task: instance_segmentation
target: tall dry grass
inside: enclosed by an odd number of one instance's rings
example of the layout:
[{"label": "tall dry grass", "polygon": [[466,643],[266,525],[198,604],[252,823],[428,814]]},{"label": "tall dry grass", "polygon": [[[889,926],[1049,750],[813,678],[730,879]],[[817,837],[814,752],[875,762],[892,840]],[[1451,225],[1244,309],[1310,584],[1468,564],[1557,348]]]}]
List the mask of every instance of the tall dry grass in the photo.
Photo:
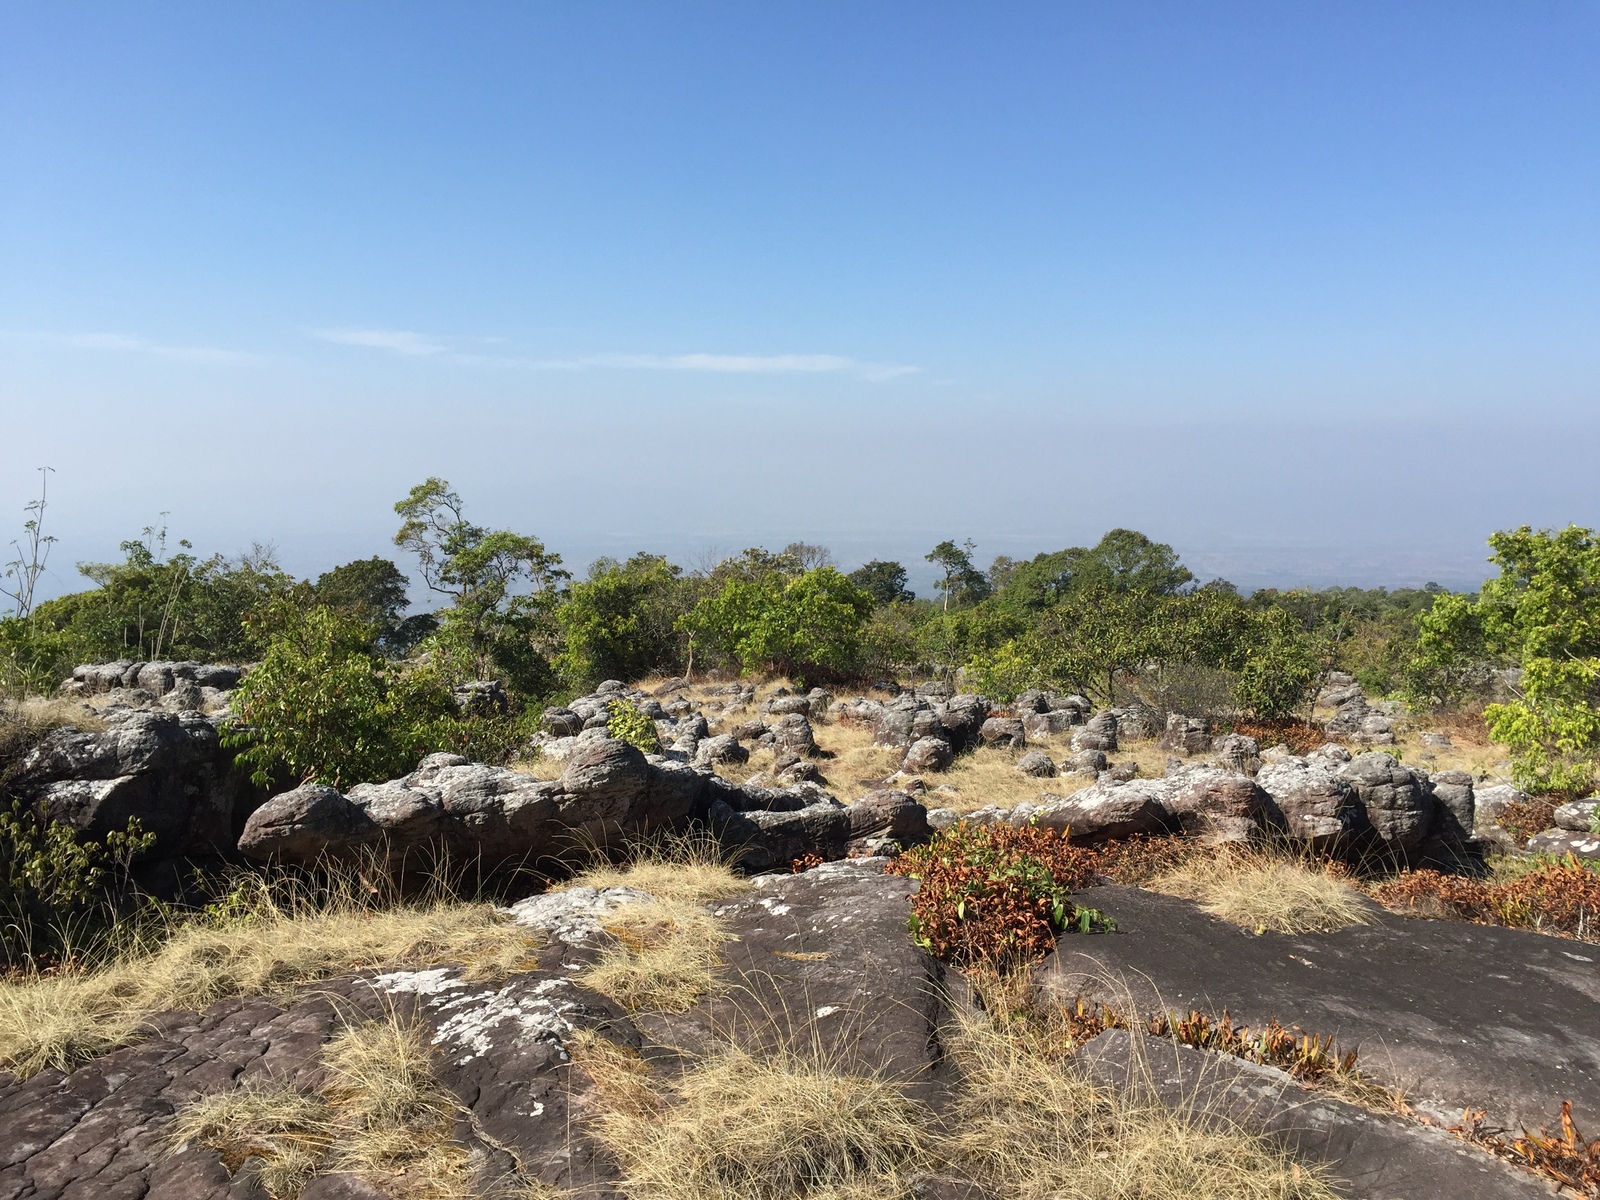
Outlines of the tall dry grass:
[{"label": "tall dry grass", "polygon": [[1177,869],[1158,876],[1142,885],[1155,891],[1196,901],[1203,910],[1227,922],[1261,933],[1268,930],[1285,933],[1331,932],[1350,926],[1371,923],[1373,908],[1342,866],[1332,862],[1277,854],[1261,849],[1225,849],[1211,855],[1196,855]]},{"label": "tall dry grass", "polygon": [[137,1039],[150,1016],[173,1009],[198,1010],[226,997],[257,994],[283,996],[337,975],[368,968],[460,964],[470,976],[492,977],[534,965],[535,936],[501,916],[491,904],[456,901],[440,896],[410,902],[388,893],[373,894],[368,874],[353,870],[316,889],[254,875],[242,876],[228,899],[206,912],[172,924],[150,948],[133,947],[97,969],[17,973],[0,980],[0,1068],[24,1077],[50,1066],[60,1071]]},{"label": "tall dry grass", "polygon": [[318,1093],[300,1092],[282,1083],[255,1084],[201,1098],[177,1113],[168,1137],[174,1151],[195,1144],[217,1150],[230,1173],[252,1172],[272,1200],[294,1200],[319,1173],[345,1172],[367,1179],[398,1200],[466,1200],[473,1192],[467,1152],[450,1138],[460,1104],[434,1077],[426,1030],[391,1013],[385,1019],[349,1025],[330,1041],[321,1055],[326,1077]]}]

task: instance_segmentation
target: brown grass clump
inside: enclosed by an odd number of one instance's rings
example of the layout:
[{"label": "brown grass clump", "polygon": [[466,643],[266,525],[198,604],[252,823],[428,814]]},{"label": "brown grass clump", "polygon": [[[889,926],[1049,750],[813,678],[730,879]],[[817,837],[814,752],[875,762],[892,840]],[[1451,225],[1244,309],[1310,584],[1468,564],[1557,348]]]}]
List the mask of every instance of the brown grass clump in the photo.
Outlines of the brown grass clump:
[{"label": "brown grass clump", "polygon": [[1233,733],[1254,738],[1262,749],[1278,744],[1284,744],[1292,754],[1304,756],[1319,748],[1330,740],[1324,731],[1318,726],[1295,720],[1282,720],[1271,722],[1237,722],[1233,727]]},{"label": "brown grass clump", "polygon": [[965,1021],[951,1048],[967,1080],[941,1153],[951,1166],[1003,1196],[1031,1200],[1070,1196],[1080,1200],[1186,1200],[1190,1197],[1225,1197],[1235,1200],[1320,1200],[1336,1196],[1321,1169],[1305,1166],[1263,1139],[1231,1125],[1218,1115],[1168,1109],[1157,1102],[1093,1084],[1071,1059],[1051,1062],[976,1017]]},{"label": "brown grass clump", "polygon": [[601,863],[575,876],[567,886],[585,886],[601,889],[620,886],[641,889],[662,900],[688,900],[705,901],[732,897],[748,890],[750,882],[735,872],[728,856],[714,838],[685,835],[634,846],[620,864]]},{"label": "brown grass clump", "polygon": [[343,973],[375,967],[423,967],[450,963],[463,965],[470,976],[489,979],[531,966],[536,939],[526,930],[504,919],[490,904],[437,902],[373,909],[352,891],[313,902],[301,893],[281,894],[257,876],[248,876],[228,902],[207,915],[176,927],[158,950],[131,953],[101,969],[53,974],[17,974],[0,981],[0,1066],[24,1078],[48,1066],[63,1070],[136,1039],[148,1016],[173,1009],[198,1010],[232,995],[283,995]]},{"label": "brown grass clump", "polygon": [[660,899],[622,906],[604,927],[612,942],[579,978],[579,982],[613,999],[630,1011],[684,1012],[711,990],[721,963],[720,948],[728,938],[720,923],[709,911],[694,901]]},{"label": "brown grass clump", "polygon": [[622,1165],[625,1193],[636,1200],[786,1200],[793,1197],[882,1200],[910,1195],[908,1176],[928,1161],[930,1114],[886,1079],[840,1072],[824,1062],[793,1055],[758,1057],[733,1047],[697,1063],[672,1082],[656,1078],[640,1059],[592,1037],[574,1055],[594,1083],[603,1107],[597,1127],[602,1141]]},{"label": "brown grass clump", "polygon": [[1205,856],[1195,856],[1185,866],[1151,880],[1145,885],[1152,890],[1196,901],[1204,911],[1230,923],[1261,933],[1268,930],[1285,933],[1329,932],[1370,922],[1369,903],[1350,881],[1345,869],[1334,863],[1290,860],[1251,850],[1226,850]]},{"label": "brown grass clump", "polygon": [[1600,873],[1571,856],[1559,861],[1544,860],[1535,866],[1500,881],[1486,881],[1425,870],[1405,871],[1372,889],[1374,896],[1387,907],[1424,916],[1441,916],[1575,937],[1588,940],[1600,940]]},{"label": "brown grass clump", "polygon": [[449,1138],[459,1105],[435,1080],[424,1029],[391,1017],[346,1028],[323,1051],[327,1079],[317,1096],[279,1085],[252,1086],[203,1098],[177,1114],[170,1137],[176,1149],[195,1143],[218,1150],[230,1174],[253,1169],[272,1200],[293,1200],[317,1174],[330,1170],[358,1174],[404,1200],[457,1200],[470,1194],[467,1154]]}]

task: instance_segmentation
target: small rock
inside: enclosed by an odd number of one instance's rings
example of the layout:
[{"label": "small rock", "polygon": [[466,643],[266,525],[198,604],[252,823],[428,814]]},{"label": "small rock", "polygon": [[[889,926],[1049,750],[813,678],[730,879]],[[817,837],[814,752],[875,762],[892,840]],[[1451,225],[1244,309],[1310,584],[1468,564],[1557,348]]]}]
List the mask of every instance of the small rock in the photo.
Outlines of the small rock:
[{"label": "small rock", "polygon": [[1025,754],[1016,762],[1017,770],[1024,775],[1037,778],[1054,778],[1057,774],[1056,763],[1047,755],[1037,750]]}]

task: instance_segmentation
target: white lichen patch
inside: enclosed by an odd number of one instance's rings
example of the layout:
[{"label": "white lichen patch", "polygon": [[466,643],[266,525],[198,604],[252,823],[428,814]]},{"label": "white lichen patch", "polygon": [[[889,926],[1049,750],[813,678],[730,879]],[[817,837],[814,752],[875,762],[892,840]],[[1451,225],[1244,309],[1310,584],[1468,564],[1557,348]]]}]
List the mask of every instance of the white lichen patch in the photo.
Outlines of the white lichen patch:
[{"label": "white lichen patch", "polygon": [[559,978],[542,980],[530,987],[526,980],[517,980],[497,990],[468,984],[446,969],[393,972],[373,979],[374,985],[392,993],[417,994],[428,1012],[442,1017],[431,1040],[462,1066],[493,1051],[502,1054],[510,1048],[528,1048],[539,1041],[554,1044],[565,1058],[563,1038],[574,1029],[570,1017],[583,1009],[569,980]]},{"label": "white lichen patch", "polygon": [[600,935],[606,921],[614,911],[625,904],[646,902],[653,899],[650,893],[635,888],[615,887],[600,889],[580,886],[530,897],[502,910],[518,924],[541,931],[553,939],[569,944],[579,944]]}]

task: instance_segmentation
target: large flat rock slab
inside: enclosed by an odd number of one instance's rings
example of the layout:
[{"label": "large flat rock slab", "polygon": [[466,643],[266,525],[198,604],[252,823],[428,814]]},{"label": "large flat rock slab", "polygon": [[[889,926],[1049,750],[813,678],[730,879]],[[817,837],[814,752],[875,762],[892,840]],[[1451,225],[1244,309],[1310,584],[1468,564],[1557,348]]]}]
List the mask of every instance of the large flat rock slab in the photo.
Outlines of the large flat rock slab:
[{"label": "large flat rock slab", "polygon": [[1382,1083],[1402,1085],[1413,1105],[1455,1122],[1467,1106],[1487,1110],[1489,1122],[1511,1128],[1555,1123],[1562,1099],[1572,1100],[1579,1128],[1600,1127],[1600,947],[1517,930],[1374,913],[1371,924],[1325,934],[1257,936],[1211,917],[1190,902],[1130,887],[1107,886],[1080,892],[1075,899],[1115,917],[1115,934],[1064,937],[1034,976],[1042,994],[1065,1001],[1081,995],[1144,1010],[1228,1010],[1235,1022],[1258,1025],[1272,1019],[1336,1038],[1343,1050],[1358,1050],[1362,1073]]},{"label": "large flat rock slab", "polygon": [[1443,1130],[1400,1117],[1378,1114],[1303,1087],[1282,1071],[1160,1040],[1137,1038],[1122,1030],[1110,1030],[1087,1042],[1080,1052],[1092,1078],[1119,1089],[1151,1095],[1168,1106],[1225,1129],[1239,1126],[1265,1135],[1304,1159],[1328,1164],[1335,1183],[1349,1195],[1372,1200],[1526,1200],[1557,1195],[1554,1185],[1468,1144]]}]

